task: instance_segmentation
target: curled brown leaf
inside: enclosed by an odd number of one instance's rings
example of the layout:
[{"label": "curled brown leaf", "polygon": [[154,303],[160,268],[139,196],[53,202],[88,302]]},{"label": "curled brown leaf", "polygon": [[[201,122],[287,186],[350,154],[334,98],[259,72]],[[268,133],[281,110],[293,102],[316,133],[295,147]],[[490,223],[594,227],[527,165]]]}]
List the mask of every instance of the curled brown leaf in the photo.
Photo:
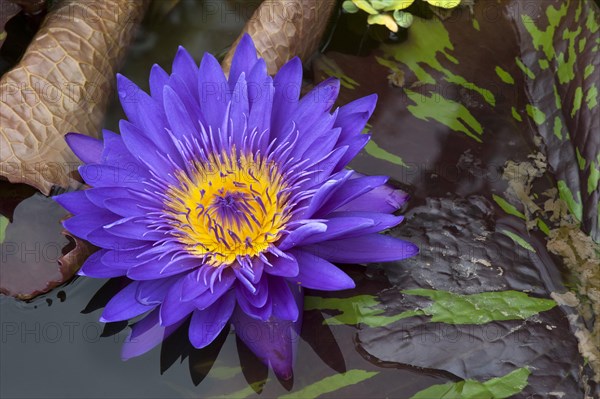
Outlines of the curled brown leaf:
[{"label": "curled brown leaf", "polygon": [[63,138],[65,134],[72,131],[84,133],[95,137],[99,135],[99,129],[115,79],[115,75],[136,27],[144,14],[148,1],[111,0],[78,1],[64,0],[55,4],[21,60],[15,67],[4,75],[0,81],[1,112],[0,117],[0,176],[14,183],[27,183],[47,195],[54,185],[66,187],[76,184],[69,175],[80,163],[67,146]]},{"label": "curled brown leaf", "polygon": [[314,53],[323,35],[336,4],[336,0],[266,0],[256,10],[245,26],[242,32],[223,61],[223,68],[228,72],[236,46],[244,33],[248,33],[253,39],[260,55],[265,59],[269,73],[273,74],[291,58],[298,56],[305,62]]}]

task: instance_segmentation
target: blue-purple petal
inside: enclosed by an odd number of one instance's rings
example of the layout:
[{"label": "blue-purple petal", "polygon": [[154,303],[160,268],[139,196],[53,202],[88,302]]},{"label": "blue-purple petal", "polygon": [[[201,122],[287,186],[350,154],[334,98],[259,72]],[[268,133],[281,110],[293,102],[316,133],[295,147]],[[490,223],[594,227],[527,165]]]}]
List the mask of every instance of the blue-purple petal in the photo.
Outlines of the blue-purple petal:
[{"label": "blue-purple petal", "polygon": [[351,263],[359,263],[382,262],[401,260],[410,257],[415,256],[418,252],[418,247],[411,243],[393,237],[380,234],[369,234],[355,237],[324,242],[307,246],[306,249],[319,256],[332,262]]},{"label": "blue-purple petal", "polygon": [[[357,201],[361,206],[354,206],[350,204],[353,200],[361,197],[379,187],[385,184],[388,178],[384,176],[367,176],[365,177],[359,177],[348,179],[341,184],[327,197],[326,201],[322,201],[318,208],[315,206],[314,217],[322,217],[340,208],[344,205],[349,204],[347,207],[344,207],[345,210],[366,211],[370,211],[375,209],[380,212],[389,213],[397,209],[389,210],[389,204],[385,200],[385,206],[383,209],[375,205],[381,205],[381,200],[376,203],[371,203],[365,208],[362,201]],[[371,194],[367,197],[380,199],[377,194]],[[364,205],[368,205],[365,200]]]},{"label": "blue-purple petal", "polygon": [[[235,290],[238,307],[248,316],[257,320],[266,321],[270,319],[272,314],[272,300],[270,293],[266,293],[266,297],[263,304],[257,304],[249,298],[248,291],[238,283],[238,288]],[[267,286],[267,292],[268,290],[268,284]]]},{"label": "blue-purple petal", "polygon": [[274,317],[267,322],[263,322],[255,319],[249,316],[238,306],[231,317],[235,328],[236,334],[257,357],[264,363],[270,365],[277,376],[282,379],[287,380],[291,378],[293,374],[293,368],[299,336],[302,319],[303,294],[301,289],[292,291],[299,309],[299,316],[297,322],[286,321],[280,320]]},{"label": "blue-purple petal", "polygon": [[[296,302],[290,286],[284,278],[278,277],[269,277],[269,292],[272,302],[272,308],[273,316],[281,320],[297,321],[299,314],[298,306]],[[298,287],[294,287],[294,289],[298,289]]]},{"label": "blue-purple petal", "polygon": [[194,95],[196,100],[198,99],[198,80],[197,78],[199,69],[198,66],[192,57],[183,46],[179,46],[179,47],[173,62],[172,73],[180,76],[187,87],[189,92]]},{"label": "blue-purple petal", "polygon": [[236,290],[237,295],[243,295],[247,302],[251,305],[256,308],[262,308],[266,304],[269,294],[269,286],[268,284],[269,278],[266,277],[261,279],[256,285],[256,289],[253,293],[242,287]]},{"label": "blue-purple petal", "polygon": [[[302,250],[291,250],[290,252],[294,255],[298,262],[299,266],[299,274],[295,277],[288,279],[292,282],[300,284],[304,288],[317,289],[327,291],[333,291],[355,288],[355,283],[349,276],[336,266],[321,257],[309,252]],[[320,255],[320,252],[315,251]]]},{"label": "blue-purple petal", "polygon": [[286,250],[302,243],[311,237],[320,233],[324,233],[327,229],[327,225],[321,222],[309,222],[311,223],[304,224],[289,233],[277,247],[282,250]]},{"label": "blue-purple petal", "polygon": [[290,254],[288,254],[288,258],[282,257],[275,257],[270,260],[271,266],[267,265],[265,267],[265,272],[272,275],[276,276],[287,277],[293,277],[297,276],[299,272],[299,268],[297,260]]},{"label": "blue-purple petal", "polygon": [[341,138],[341,142],[348,140],[348,139],[361,133],[366,123],[374,111],[377,101],[377,94],[373,94],[359,99],[340,107],[337,119],[334,127],[338,127],[342,128]]},{"label": "blue-purple petal", "polygon": [[229,80],[230,88],[233,89],[241,74],[244,73],[248,75],[255,65],[258,60],[255,47],[251,37],[246,33],[241,38],[237,46],[233,57],[229,74]]},{"label": "blue-purple petal", "polygon": [[197,137],[199,133],[200,123],[198,118],[193,118],[190,114],[183,102],[171,86],[165,86],[163,91],[164,105],[168,121],[171,128],[175,135],[179,137],[186,135],[190,137]]},{"label": "blue-purple petal", "polygon": [[317,123],[318,119],[330,110],[336,100],[340,86],[339,80],[334,78],[329,78],[316,86],[300,100],[292,113],[287,117],[288,123],[283,125],[283,131],[289,130],[294,122],[299,130],[308,132],[313,125]]},{"label": "blue-purple petal", "polygon": [[398,225],[404,220],[404,216],[398,216],[391,214],[375,212],[368,212],[362,211],[358,212],[348,211],[344,211],[340,212],[335,212],[328,215],[331,221],[338,218],[346,219],[344,218],[360,218],[369,219],[373,222],[371,226],[345,233],[343,238],[348,238],[361,235],[380,232],[384,230],[392,228]]},{"label": "blue-purple petal", "polygon": [[150,91],[152,97],[160,104],[164,101],[162,97],[163,93],[163,88],[167,83],[169,79],[169,76],[166,71],[156,64],[154,64],[151,69],[149,81]]},{"label": "blue-purple petal", "polygon": [[122,276],[126,275],[126,268],[121,268],[107,267],[102,261],[103,257],[110,251],[102,249],[97,251],[88,257],[78,272],[79,275],[96,278],[110,278]]},{"label": "blue-purple petal", "polygon": [[159,322],[159,309],[157,308],[132,326],[132,330],[129,336],[125,341],[122,348],[121,357],[124,360],[139,356],[149,351],[158,345],[179,327],[184,320],[180,320],[179,322],[168,327],[161,326]]},{"label": "blue-purple petal", "polygon": [[302,63],[298,57],[294,57],[281,68],[275,76],[273,83],[275,90],[273,104],[278,105],[272,109],[271,130],[271,138],[280,137],[282,138],[290,132],[282,130],[288,125],[288,119],[293,110],[297,105],[302,86]]},{"label": "blue-purple petal", "polygon": [[154,309],[157,305],[147,305],[140,303],[137,299],[137,291],[139,286],[139,282],[132,282],[118,293],[109,301],[104,310],[100,319],[103,322],[112,322],[126,320],[133,318]]},{"label": "blue-purple petal", "polygon": [[80,160],[85,163],[95,163],[100,162],[103,148],[103,144],[101,140],[85,135],[77,133],[67,133],[65,136],[65,140],[71,149]]},{"label": "blue-purple petal", "polygon": [[348,216],[346,217],[341,217],[333,218],[325,222],[326,230],[322,232],[318,232],[312,235],[306,237],[296,245],[307,245],[330,240],[359,234],[362,232],[366,232],[375,225],[374,219],[360,217]]},{"label": "blue-purple petal", "polygon": [[195,348],[203,348],[210,344],[220,333],[228,323],[235,307],[235,297],[232,291],[221,297],[211,306],[203,310],[198,309],[193,312],[189,329],[189,335],[190,341]]},{"label": "blue-purple petal", "polygon": [[208,125],[216,129],[221,126],[225,113],[226,105],[229,100],[228,91],[224,90],[229,86],[219,63],[213,55],[206,53],[202,59],[198,76],[198,80],[199,100],[201,105],[201,109]]},{"label": "blue-purple petal", "polygon": [[221,276],[221,280],[215,282],[212,290],[206,290],[193,300],[194,305],[200,310],[205,309],[211,306],[217,300],[228,292],[232,286],[236,279],[233,273],[229,270],[225,270]]},{"label": "blue-purple petal", "polygon": [[177,277],[172,277],[172,278],[144,281],[139,281],[136,296],[138,302],[145,305],[160,305],[163,301],[172,285]]},{"label": "blue-purple petal", "polygon": [[104,226],[112,223],[119,219],[119,216],[107,211],[100,209],[98,210],[73,216],[63,222],[63,226],[71,233],[80,238],[84,239],[88,239],[88,235],[95,230]]},{"label": "blue-purple petal", "polygon": [[85,191],[76,191],[54,196],[53,199],[61,205],[65,209],[69,212],[73,214],[77,214],[85,212],[90,212],[99,211],[95,205],[87,198]]},{"label": "blue-purple petal", "polygon": [[160,307],[160,325],[167,326],[173,325],[182,321],[190,315],[196,308],[192,301],[186,302],[181,300],[183,283],[185,276],[179,278],[171,286]]},{"label": "blue-purple petal", "polygon": [[407,193],[399,189],[396,189],[388,185],[380,185],[366,193],[355,198],[341,206],[340,206],[335,210],[354,211],[371,211],[374,209],[384,213],[390,213],[399,209],[405,204],[409,197]]},{"label": "blue-purple petal", "polygon": [[174,259],[169,254],[160,258],[153,258],[128,270],[127,275],[130,278],[134,280],[149,280],[163,278],[182,273],[190,270],[201,265],[200,259],[189,257],[182,259]]}]

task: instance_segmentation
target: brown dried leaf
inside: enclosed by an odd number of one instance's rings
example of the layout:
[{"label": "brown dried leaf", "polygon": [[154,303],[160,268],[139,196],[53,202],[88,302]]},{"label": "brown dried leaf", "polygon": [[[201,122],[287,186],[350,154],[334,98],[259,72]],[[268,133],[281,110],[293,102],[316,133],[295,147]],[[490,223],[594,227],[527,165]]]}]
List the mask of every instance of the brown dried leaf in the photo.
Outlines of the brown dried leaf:
[{"label": "brown dried leaf", "polygon": [[224,69],[228,72],[234,52],[239,41],[244,33],[249,33],[252,37],[259,53],[265,60],[270,74],[273,74],[291,58],[298,55],[304,62],[314,53],[323,35],[336,4],[335,0],[265,0],[254,13],[247,23],[242,32],[226,56],[222,64]]},{"label": "brown dried leaf", "polygon": [[100,126],[114,81],[114,76],[132,38],[134,30],[144,13],[148,1],[111,0],[77,1],[65,0],[56,4],[49,14],[18,65],[3,76],[0,82],[1,105],[0,124],[0,175],[15,183],[20,182],[31,185],[47,195],[54,185],[65,187],[76,184],[68,175],[80,163],[64,142],[63,135],[72,131],[98,136]]}]

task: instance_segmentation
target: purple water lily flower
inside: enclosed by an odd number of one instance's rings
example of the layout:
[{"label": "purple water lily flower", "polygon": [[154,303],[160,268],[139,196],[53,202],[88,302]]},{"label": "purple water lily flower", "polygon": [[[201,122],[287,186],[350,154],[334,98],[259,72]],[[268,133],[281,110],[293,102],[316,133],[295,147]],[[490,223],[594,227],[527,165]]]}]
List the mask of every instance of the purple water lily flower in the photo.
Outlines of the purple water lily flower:
[{"label": "purple water lily flower", "polygon": [[120,121],[120,135],[104,130],[102,141],[71,132],[66,138],[71,149],[85,164],[78,170],[90,189],[59,195],[55,199],[74,216],[63,223],[70,232],[102,248],[87,259],[79,274],[99,278],[125,276],[132,281],[109,301],[100,320],[107,323],[141,317],[134,323],[121,355],[126,359],[149,351],[189,318],[189,339],[195,348],[206,347],[230,321],[241,340],[282,378],[291,377],[295,338],[301,322],[303,289],[340,290],[354,288],[353,280],[331,262],[356,263],[399,260],[417,254],[415,245],[378,233],[399,224],[403,218],[392,214],[406,201],[406,194],[386,185],[387,177],[358,175],[344,167],[366,144],[370,136],[361,133],[375,106],[376,95],[363,98],[330,112],[339,92],[339,81],[328,79],[301,98],[302,66],[298,57],[288,62],[273,78],[268,75],[264,60],[258,58],[251,38],[245,35],[236,50],[228,80],[214,56],[205,54],[199,68],[187,51],[181,47],[174,60],[171,76],[156,64],[151,70],[149,95],[123,76],[118,75],[118,92],[127,120]]}]

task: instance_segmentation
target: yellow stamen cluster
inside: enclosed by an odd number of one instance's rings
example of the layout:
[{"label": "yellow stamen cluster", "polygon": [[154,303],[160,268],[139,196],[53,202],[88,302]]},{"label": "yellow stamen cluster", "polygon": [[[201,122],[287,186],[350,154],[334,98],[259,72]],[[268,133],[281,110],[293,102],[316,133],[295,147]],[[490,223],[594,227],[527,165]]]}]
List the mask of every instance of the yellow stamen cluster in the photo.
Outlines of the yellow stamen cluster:
[{"label": "yellow stamen cluster", "polygon": [[180,242],[186,245],[188,252],[203,259],[212,266],[230,265],[239,257],[256,256],[267,249],[269,245],[279,239],[282,231],[290,216],[285,210],[286,201],[289,196],[284,190],[286,186],[284,179],[273,162],[267,162],[261,157],[248,154],[238,154],[234,147],[230,152],[209,156],[208,162],[196,162],[191,175],[184,172],[178,173],[179,186],[170,188],[167,192],[166,212],[172,217],[171,225],[175,227],[175,234]]}]

